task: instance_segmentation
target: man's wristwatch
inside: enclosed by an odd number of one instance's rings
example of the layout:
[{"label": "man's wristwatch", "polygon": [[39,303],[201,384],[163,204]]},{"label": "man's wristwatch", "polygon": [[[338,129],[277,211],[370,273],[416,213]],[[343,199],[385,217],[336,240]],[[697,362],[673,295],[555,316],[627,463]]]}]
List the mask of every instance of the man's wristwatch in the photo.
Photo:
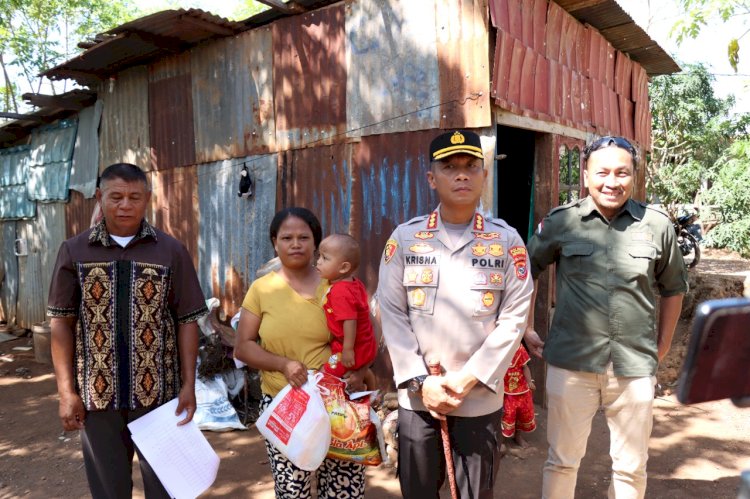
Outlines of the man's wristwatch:
[{"label": "man's wristwatch", "polygon": [[417,393],[421,390],[423,383],[427,376],[428,375],[420,375],[408,380],[407,385],[407,390],[411,393]]}]

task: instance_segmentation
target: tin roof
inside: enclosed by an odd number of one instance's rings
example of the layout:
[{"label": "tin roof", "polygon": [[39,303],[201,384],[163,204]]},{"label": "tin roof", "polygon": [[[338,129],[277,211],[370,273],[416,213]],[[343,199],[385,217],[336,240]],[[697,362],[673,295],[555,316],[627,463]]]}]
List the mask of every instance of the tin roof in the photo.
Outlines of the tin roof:
[{"label": "tin roof", "polygon": [[90,47],[78,56],[46,71],[42,75],[54,80],[70,78],[84,85],[92,85],[98,81],[129,67],[141,64],[167,55],[180,53],[205,40],[234,35],[248,28],[244,24],[231,21],[198,9],[180,9],[162,11],[124,24],[97,36]]},{"label": "tin roof", "polygon": [[582,23],[591,25],[599,31],[612,45],[616,49],[626,53],[643,67],[649,76],[653,76],[676,73],[681,70],[679,66],[666,51],[662,48],[640,27],[633,20],[620,6],[616,0],[553,0]]}]

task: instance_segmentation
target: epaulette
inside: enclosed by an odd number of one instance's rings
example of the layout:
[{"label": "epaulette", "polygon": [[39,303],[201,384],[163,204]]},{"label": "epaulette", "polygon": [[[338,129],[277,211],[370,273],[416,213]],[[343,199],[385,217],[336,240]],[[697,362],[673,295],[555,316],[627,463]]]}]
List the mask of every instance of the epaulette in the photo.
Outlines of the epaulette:
[{"label": "epaulette", "polygon": [[671,218],[667,212],[661,208],[641,201],[634,201],[643,207],[647,209],[649,209],[658,213],[666,217],[671,223]]},{"label": "epaulette", "polygon": [[514,232],[518,232],[515,228],[511,226],[503,219],[498,217],[484,215],[485,221],[496,225],[502,228]]},{"label": "epaulette", "polygon": [[564,211],[574,207],[578,207],[585,198],[583,199],[576,200],[553,208],[548,212],[547,216],[550,216],[558,212]]},{"label": "epaulette", "polygon": [[424,214],[426,215],[421,215],[413,218],[401,224],[402,226],[409,225],[426,220],[428,218],[429,214]]}]

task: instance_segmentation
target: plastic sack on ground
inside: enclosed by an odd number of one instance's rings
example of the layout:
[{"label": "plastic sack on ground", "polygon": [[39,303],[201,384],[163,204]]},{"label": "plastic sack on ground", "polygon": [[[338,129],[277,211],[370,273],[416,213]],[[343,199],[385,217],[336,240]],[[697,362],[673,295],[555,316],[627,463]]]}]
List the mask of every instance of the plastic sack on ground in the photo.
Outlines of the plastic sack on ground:
[{"label": "plastic sack on ground", "polygon": [[194,419],[200,430],[219,431],[229,431],[234,429],[245,430],[246,428],[240,421],[235,409],[228,400],[227,387],[220,375],[208,380],[202,380],[197,377],[195,383],[196,401],[197,405]]},{"label": "plastic sack on ground", "polygon": [[348,395],[345,390],[345,384],[341,379],[325,373],[323,378],[320,382],[320,386],[328,390],[322,390],[325,405],[330,418],[331,430],[331,441],[327,457],[335,459],[373,466],[381,465],[386,454],[379,417],[371,407],[371,400],[378,392],[361,392],[357,394]]},{"label": "plastic sack on ground", "polygon": [[289,385],[282,389],[256,421],[256,425],[260,433],[278,450],[295,465],[303,470],[310,471],[316,470],[325,459],[331,439],[330,421],[318,386],[322,374],[309,372],[306,384],[299,388],[293,388]]}]

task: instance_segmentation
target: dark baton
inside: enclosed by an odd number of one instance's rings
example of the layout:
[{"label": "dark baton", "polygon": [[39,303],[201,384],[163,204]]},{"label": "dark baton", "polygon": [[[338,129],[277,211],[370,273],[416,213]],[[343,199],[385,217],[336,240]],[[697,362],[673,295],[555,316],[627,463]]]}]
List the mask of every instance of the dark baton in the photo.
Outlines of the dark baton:
[{"label": "dark baton", "polygon": [[[440,420],[441,434],[446,465],[446,469],[448,477],[452,499],[459,499],[456,482],[455,473],[449,434],[447,424],[447,420]],[[442,376],[441,367],[439,361],[428,361],[428,367],[430,375],[437,376]]]}]

